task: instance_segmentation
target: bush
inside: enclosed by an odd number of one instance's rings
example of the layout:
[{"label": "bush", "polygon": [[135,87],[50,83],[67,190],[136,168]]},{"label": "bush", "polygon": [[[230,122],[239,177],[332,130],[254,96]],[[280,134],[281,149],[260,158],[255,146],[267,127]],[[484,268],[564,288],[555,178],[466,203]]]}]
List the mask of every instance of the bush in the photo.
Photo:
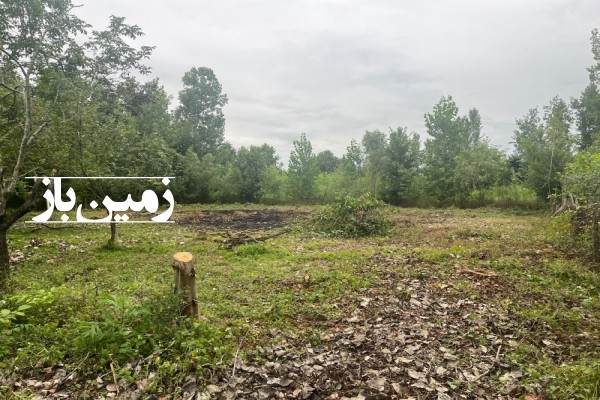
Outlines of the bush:
[{"label": "bush", "polygon": [[312,220],[316,229],[331,235],[347,237],[356,237],[376,235],[384,235],[390,232],[393,222],[384,213],[384,203],[368,193],[357,198],[350,196],[339,197],[331,204],[323,207]]},{"label": "bush", "polygon": [[577,204],[571,218],[571,229],[573,234],[580,236],[591,249],[591,256],[596,262],[600,263],[600,153],[582,152],[578,156],[576,161],[568,165],[565,173],[563,177],[563,183],[564,193],[568,193],[577,200]]}]

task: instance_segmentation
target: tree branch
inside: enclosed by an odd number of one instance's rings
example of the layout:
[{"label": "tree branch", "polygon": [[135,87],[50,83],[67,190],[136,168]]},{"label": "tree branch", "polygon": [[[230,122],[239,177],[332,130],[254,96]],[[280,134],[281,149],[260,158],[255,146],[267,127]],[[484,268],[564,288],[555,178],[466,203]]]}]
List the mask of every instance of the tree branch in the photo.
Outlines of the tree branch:
[{"label": "tree branch", "polygon": [[30,136],[30,137],[27,142],[28,147],[36,137],[48,124],[48,122],[45,122],[37,128]]},{"label": "tree branch", "polygon": [[16,64],[16,66],[20,69],[24,76],[26,75],[26,72],[24,67],[18,59],[8,52],[2,48],[0,48],[0,51],[3,53]]},{"label": "tree branch", "polygon": [[18,87],[14,88],[12,88],[8,86],[2,82],[0,82],[0,87],[2,87],[14,93],[16,93],[18,91]]}]

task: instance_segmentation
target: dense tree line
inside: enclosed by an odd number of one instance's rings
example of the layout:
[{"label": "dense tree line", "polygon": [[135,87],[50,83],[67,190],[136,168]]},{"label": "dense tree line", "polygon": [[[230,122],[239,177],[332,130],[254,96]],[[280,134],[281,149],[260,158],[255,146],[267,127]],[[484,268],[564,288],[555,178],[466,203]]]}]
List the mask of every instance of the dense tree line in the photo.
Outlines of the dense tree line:
[{"label": "dense tree line", "polygon": [[[565,184],[576,195],[597,203],[598,193],[580,193],[584,188],[575,185],[574,174],[585,175],[591,181],[599,172],[584,168],[597,155],[600,126],[600,38],[597,30],[592,31],[592,50],[596,64],[589,68],[590,81],[580,97],[569,102],[556,97],[541,112],[535,107],[516,121],[514,154],[508,155],[494,147],[482,135],[481,115],[475,108],[462,115],[452,96],[444,97],[424,117],[428,136],[423,143],[418,135],[403,127],[365,132],[360,141],[352,140],[340,158],[327,149],[316,154],[308,137],[300,132],[285,167],[272,146],[264,143],[236,149],[225,140],[225,109],[228,99],[214,72],[208,67],[194,67],[184,74],[176,108],[170,112],[171,99],[157,78],[140,82],[139,76],[151,74],[144,64],[153,48],[130,46],[143,33],[139,27],[128,25],[123,18],[111,17],[107,29],[97,32],[73,14],[71,0],[5,0],[0,7],[0,266],[8,263],[6,233],[12,224],[34,206],[32,199],[39,194],[23,176],[55,173],[59,176],[143,176],[176,175],[172,188],[178,203],[231,202],[294,203],[326,202],[342,194],[358,195],[369,192],[392,204],[406,206],[473,206],[490,205],[531,207],[561,193]],[[88,201],[108,194],[140,193],[143,188],[132,183],[108,187],[101,181],[74,182],[78,195]]]}]

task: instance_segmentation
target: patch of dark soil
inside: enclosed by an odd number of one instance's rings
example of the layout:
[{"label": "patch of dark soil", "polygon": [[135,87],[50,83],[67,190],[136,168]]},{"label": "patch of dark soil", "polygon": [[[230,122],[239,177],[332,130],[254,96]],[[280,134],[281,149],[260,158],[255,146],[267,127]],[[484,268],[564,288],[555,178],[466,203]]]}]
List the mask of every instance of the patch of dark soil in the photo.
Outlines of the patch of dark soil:
[{"label": "patch of dark soil", "polygon": [[175,219],[178,224],[192,226],[202,230],[234,230],[267,231],[285,227],[292,224],[297,220],[307,216],[308,212],[296,210],[266,209],[257,210],[243,209],[237,209],[233,210],[220,210],[202,211],[192,214],[187,214]]}]

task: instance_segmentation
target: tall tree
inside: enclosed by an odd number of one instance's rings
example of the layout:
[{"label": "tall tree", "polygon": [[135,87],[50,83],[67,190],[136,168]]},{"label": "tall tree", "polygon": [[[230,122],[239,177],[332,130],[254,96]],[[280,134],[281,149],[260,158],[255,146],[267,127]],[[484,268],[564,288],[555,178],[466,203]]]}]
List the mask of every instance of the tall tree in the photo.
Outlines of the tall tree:
[{"label": "tall tree", "polygon": [[388,145],[386,136],[383,132],[376,130],[372,131],[366,131],[362,139],[362,144],[365,155],[365,165],[370,177],[370,190],[373,194],[376,192],[377,180],[382,173],[384,168],[387,163],[387,157],[388,155],[386,150]]},{"label": "tall tree", "polygon": [[189,147],[200,157],[210,153],[214,155],[223,142],[224,138],[225,120],[223,108],[228,102],[227,96],[222,93],[222,87],[213,71],[209,68],[199,66],[185,73],[182,79],[184,87],[179,93],[179,100],[180,104],[175,111],[176,128],[172,140],[172,146],[181,154],[185,154]]},{"label": "tall tree", "polygon": [[410,190],[418,173],[420,158],[420,142],[418,134],[409,135],[406,128],[398,128],[395,130],[390,130],[388,146],[386,148],[387,157],[383,170],[381,195],[384,201],[392,204],[399,205],[407,204],[414,195]]},{"label": "tall tree", "polygon": [[572,118],[569,108],[565,101],[555,96],[551,101],[549,105],[543,108],[545,112],[542,122],[537,108],[530,110],[528,114],[522,118],[517,120],[517,128],[515,132],[515,144],[517,153],[522,160],[523,168],[527,185],[536,192],[541,199],[546,199],[556,191],[560,191],[561,187],[560,177],[566,166],[573,158],[573,147],[575,139],[570,132],[570,126]]},{"label": "tall tree", "polygon": [[363,151],[361,147],[356,141],[357,140],[352,139],[350,144],[347,148],[347,152],[343,156],[340,163],[340,166],[344,173],[357,176],[362,173],[363,168],[364,156]]},{"label": "tall tree", "polygon": [[596,82],[590,82],[578,99],[573,99],[571,104],[575,112],[576,125],[580,135],[579,140],[579,148],[584,149],[589,148],[600,136],[600,91]]},{"label": "tall tree", "polygon": [[592,31],[591,41],[593,57],[596,63],[588,68],[589,76],[589,83],[578,99],[573,99],[571,103],[575,113],[577,127],[580,134],[579,145],[581,149],[585,149],[591,146],[600,136],[600,92],[599,88],[600,82],[600,34],[597,28]]},{"label": "tall tree", "polygon": [[293,142],[294,150],[291,151],[288,166],[288,173],[290,178],[291,192],[292,196],[297,199],[303,201],[312,199],[314,195],[314,184],[318,171],[316,167],[316,157],[312,149],[312,144],[306,137],[305,133],[302,133],[300,139]]},{"label": "tall tree", "polygon": [[458,158],[467,153],[480,143],[481,123],[479,113],[476,109],[471,109],[467,116],[460,116],[458,107],[451,96],[443,98],[435,105],[432,113],[425,114],[425,122],[428,134],[431,138],[426,140],[424,154],[425,172],[430,188],[430,192],[443,202],[451,201],[457,195],[459,190],[454,184]]}]

